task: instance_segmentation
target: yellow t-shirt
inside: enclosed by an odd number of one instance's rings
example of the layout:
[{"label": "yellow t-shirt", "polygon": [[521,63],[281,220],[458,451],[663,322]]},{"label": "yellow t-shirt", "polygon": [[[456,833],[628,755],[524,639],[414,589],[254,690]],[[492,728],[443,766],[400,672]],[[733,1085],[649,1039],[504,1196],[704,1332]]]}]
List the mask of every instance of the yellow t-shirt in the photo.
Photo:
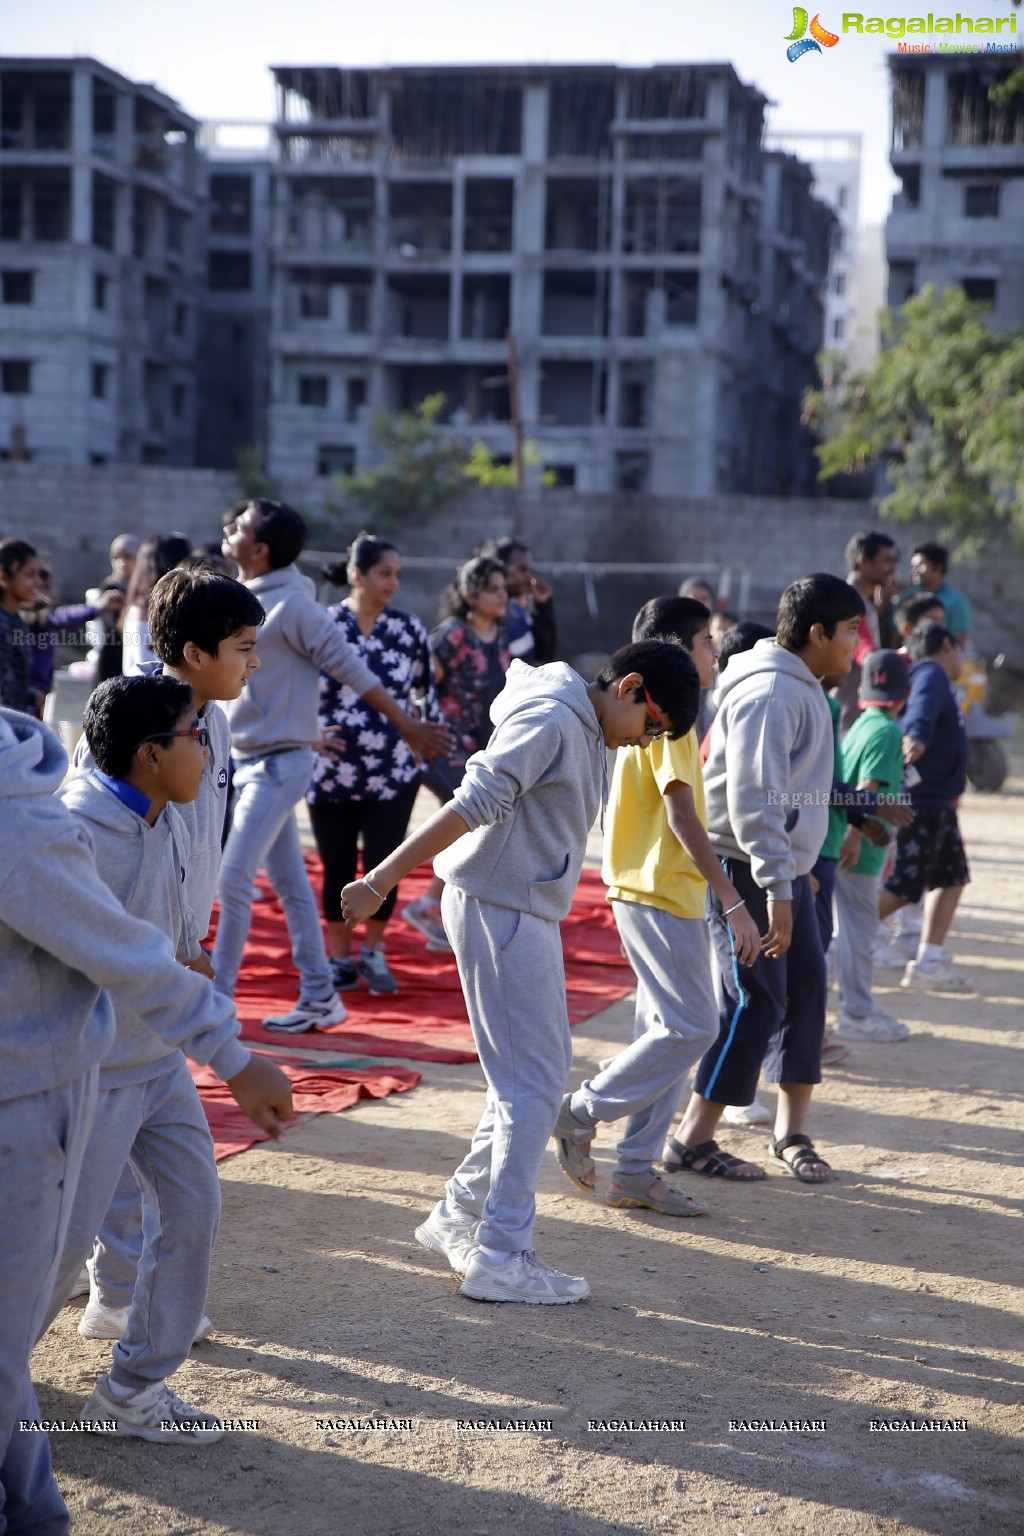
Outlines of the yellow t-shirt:
[{"label": "yellow t-shirt", "polygon": [[665,738],[652,742],[648,749],[628,748],[618,751],[606,815],[606,831],[602,875],[609,888],[609,898],[646,904],[687,919],[704,917],[706,883],[670,827],[663,793],[674,780],[691,787],[701,824],[706,825],[704,788],[696,730],[675,741]]}]

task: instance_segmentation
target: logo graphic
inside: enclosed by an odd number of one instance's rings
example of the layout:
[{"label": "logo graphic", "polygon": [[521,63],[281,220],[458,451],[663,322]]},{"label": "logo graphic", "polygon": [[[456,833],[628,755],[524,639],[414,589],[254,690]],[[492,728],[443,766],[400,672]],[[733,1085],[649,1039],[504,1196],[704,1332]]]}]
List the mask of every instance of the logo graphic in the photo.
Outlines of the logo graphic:
[{"label": "logo graphic", "polygon": [[840,41],[838,35],[830,33],[821,25],[819,15],[815,15],[809,26],[810,36],[805,36],[808,30],[808,12],[803,6],[795,6],[793,10],[794,23],[792,31],[785,37],[790,43],[786,54],[791,64],[810,51],[822,52],[822,47],[832,48]]},{"label": "logo graphic", "polygon": [[217,785],[220,789],[226,787],[228,778],[227,771],[223,766],[218,772],[217,781]]}]

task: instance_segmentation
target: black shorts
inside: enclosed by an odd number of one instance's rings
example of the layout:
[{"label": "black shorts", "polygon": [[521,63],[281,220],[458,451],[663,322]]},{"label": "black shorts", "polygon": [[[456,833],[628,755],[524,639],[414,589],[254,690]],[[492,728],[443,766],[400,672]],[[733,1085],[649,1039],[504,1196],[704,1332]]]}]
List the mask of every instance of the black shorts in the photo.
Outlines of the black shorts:
[{"label": "black shorts", "polygon": [[891,875],[885,882],[885,889],[909,903],[917,903],[926,890],[964,886],[970,881],[969,869],[960,833],[956,806],[944,804],[917,807],[914,822],[897,830],[894,867]]}]

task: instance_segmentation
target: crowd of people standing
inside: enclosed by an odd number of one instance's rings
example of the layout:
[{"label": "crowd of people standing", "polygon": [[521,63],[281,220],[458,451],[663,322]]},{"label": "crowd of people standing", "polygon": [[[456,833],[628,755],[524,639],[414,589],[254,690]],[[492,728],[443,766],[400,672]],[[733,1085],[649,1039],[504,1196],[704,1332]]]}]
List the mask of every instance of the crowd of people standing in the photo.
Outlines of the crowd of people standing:
[{"label": "crowd of people standing", "polygon": [[[211,1064],[246,1113],[273,1136],[292,1113],[286,1077],[240,1044],[234,1004],[261,869],[281,900],[299,986],[294,1006],[263,1021],[269,1030],[296,1036],[344,1023],[346,990],[388,997],[401,988],[385,946],[403,877],[431,861],[434,886],[400,913],[434,951],[454,955],[488,1092],[471,1148],[415,1236],[457,1272],[472,1300],[571,1305],[589,1295],[588,1281],[542,1261],[531,1246],[537,1178],[546,1142],[582,1197],[598,1189],[591,1147],[602,1122],[625,1121],[606,1202],[689,1218],[705,1209],[677,1179],[757,1180],[765,1169],[718,1145],[721,1120],[753,1111],[760,1072],[778,1089],[769,1161],[805,1185],[827,1182],[833,1171],[809,1134],[814,1088],[851,1041],[891,1044],[909,1032],[875,1006],[871,978],[881,950],[901,955],[905,989],[964,992],[973,986],[944,945],[969,875],[956,810],[965,786],[966,742],[954,688],[971,612],[945,580],[947,552],[932,544],[914,550],[915,591],[897,595],[894,540],[870,529],[849,542],[847,579],[819,572],[790,583],[767,630],[723,611],[706,583],[644,603],[625,642],[589,682],[558,660],[553,593],[517,539],[485,544],[458,567],[433,630],[398,605],[402,557],[394,542],[363,532],[325,577],[348,595],[325,609],[298,565],[307,529],[292,507],[257,498],[228,509],[219,552],[177,537],[114,540],[110,577],[65,624],[93,624],[93,690],[71,779],[31,675],[32,635],[61,636],[36,549],[23,538],[0,541],[0,783],[11,818],[0,861],[0,946],[12,1004],[1,1042],[0,1163],[13,1242],[0,1264],[0,1289],[15,1324],[0,1352],[1,1478],[8,1505],[31,1496],[64,1529],[43,1435],[29,1443],[14,1423],[39,1417],[26,1363],[34,1340],[64,1303],[88,1254],[87,1334],[113,1340],[112,1356],[81,1416],[148,1439],[219,1439],[223,1426],[179,1399],[166,1382],[210,1324],[204,1310],[219,1204],[211,1144],[184,1058]],[[624,951],[638,976],[634,1039],[575,1091],[566,1091],[571,1054],[558,922],[569,911],[593,822],[607,804],[604,876]],[[306,870],[295,811],[305,799],[320,858],[322,917]],[[835,1037],[826,1036],[827,967],[838,912],[839,1006]],[[920,938],[881,926],[925,897]],[[413,800],[425,784],[439,808],[410,834]],[[220,913],[212,953],[203,947],[216,901]]]}]

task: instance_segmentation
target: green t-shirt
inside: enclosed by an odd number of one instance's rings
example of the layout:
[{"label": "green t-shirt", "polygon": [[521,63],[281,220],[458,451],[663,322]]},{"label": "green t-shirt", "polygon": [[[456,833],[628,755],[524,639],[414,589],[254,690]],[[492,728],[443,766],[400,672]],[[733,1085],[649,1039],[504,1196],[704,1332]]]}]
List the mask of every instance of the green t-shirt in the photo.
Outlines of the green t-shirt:
[{"label": "green t-shirt", "polygon": [[965,633],[970,634],[972,626],[972,611],[970,602],[966,595],[943,580],[939,587],[927,595],[922,587],[912,586],[897,599],[897,604],[911,597],[929,595],[943,606],[946,626],[955,634]]},{"label": "green t-shirt", "polygon": [[[828,813],[828,829],[826,837],[819,854],[820,858],[837,859],[841,843],[847,827],[846,810],[830,805]],[[834,777],[841,777],[841,753],[839,741],[839,727],[841,716],[841,704],[830,694],[825,695],[832,716],[834,740]]]},{"label": "green t-shirt", "polygon": [[[898,794],[903,775],[902,734],[898,723],[878,707],[869,706],[863,710],[844,738],[841,747],[842,777],[854,787],[868,779],[877,781],[877,792],[881,794]],[[860,856],[851,873],[876,875],[881,873],[887,854],[887,848],[875,848],[866,839],[862,839]]]}]

